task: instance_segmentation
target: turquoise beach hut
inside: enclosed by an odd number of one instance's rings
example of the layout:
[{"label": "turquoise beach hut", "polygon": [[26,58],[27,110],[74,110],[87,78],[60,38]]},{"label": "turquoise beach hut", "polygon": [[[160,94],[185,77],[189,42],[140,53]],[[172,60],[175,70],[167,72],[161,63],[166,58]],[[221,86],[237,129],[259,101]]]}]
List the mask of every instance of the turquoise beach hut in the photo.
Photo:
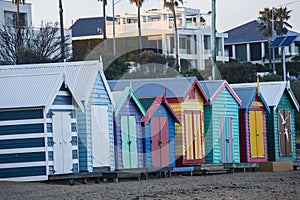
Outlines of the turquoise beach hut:
[{"label": "turquoise beach hut", "polygon": [[239,107],[241,104],[241,100],[229,85],[227,81],[223,80],[218,80],[214,81],[198,81],[208,99],[208,103],[204,104],[204,123],[205,141],[206,163],[210,164],[229,163],[240,163],[239,130],[239,122],[238,117],[239,111]]}]

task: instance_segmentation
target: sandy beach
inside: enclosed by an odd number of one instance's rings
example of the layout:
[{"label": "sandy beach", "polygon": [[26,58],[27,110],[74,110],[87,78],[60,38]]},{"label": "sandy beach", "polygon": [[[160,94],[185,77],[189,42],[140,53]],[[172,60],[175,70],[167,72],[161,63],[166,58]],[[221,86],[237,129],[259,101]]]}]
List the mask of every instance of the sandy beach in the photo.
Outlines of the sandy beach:
[{"label": "sandy beach", "polygon": [[63,199],[137,199],[228,199],[300,199],[300,171],[291,171],[289,172],[254,172],[202,176],[174,176],[167,178],[151,178],[148,180],[122,180],[118,183],[109,182],[105,183],[101,182],[97,184],[92,180],[88,180],[87,184],[83,184],[77,180],[73,186],[68,185],[67,181],[53,182],[49,183],[45,182],[29,182],[25,183],[7,182],[0,182],[1,191],[0,192],[0,199]]}]

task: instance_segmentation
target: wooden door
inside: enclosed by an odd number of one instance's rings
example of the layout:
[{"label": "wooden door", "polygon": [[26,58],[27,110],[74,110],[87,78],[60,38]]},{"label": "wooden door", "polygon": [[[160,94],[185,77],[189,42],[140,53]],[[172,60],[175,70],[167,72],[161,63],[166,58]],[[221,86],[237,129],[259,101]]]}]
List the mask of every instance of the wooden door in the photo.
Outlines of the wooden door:
[{"label": "wooden door", "polygon": [[264,157],[264,136],[263,115],[263,111],[249,111],[249,119],[250,139],[250,145],[251,157],[255,158]]},{"label": "wooden door", "polygon": [[53,142],[54,140],[53,149],[53,159],[55,174],[60,174],[71,173],[72,171],[73,166],[72,155],[72,144],[71,121],[71,117],[69,112],[54,112],[52,116],[53,130]]},{"label": "wooden door", "polygon": [[291,117],[290,110],[286,109],[279,109],[278,112],[278,121],[279,137],[280,155],[280,157],[291,157],[292,155],[292,135],[291,126]]},{"label": "wooden door", "polygon": [[185,135],[185,145],[186,159],[189,160],[195,160],[202,159],[203,157],[204,149],[203,151],[202,131],[201,123],[202,123],[201,115],[201,111],[184,111],[184,115]]},{"label": "wooden door", "polygon": [[168,118],[166,117],[153,117],[151,120],[151,138],[152,158],[152,166],[155,167],[169,166],[170,164],[170,154],[169,139]]},{"label": "wooden door", "polygon": [[232,140],[233,142],[232,133],[232,118],[230,117],[220,117],[220,157],[221,163],[233,163],[233,153]]},{"label": "wooden door", "polygon": [[122,144],[122,152],[123,168],[138,168],[137,141],[136,124],[136,120],[135,116],[121,116],[121,124]]},{"label": "wooden door", "polygon": [[93,163],[93,167],[110,166],[110,150],[109,129],[108,110],[108,106],[98,105],[94,105],[91,107],[92,129],[92,147]]}]

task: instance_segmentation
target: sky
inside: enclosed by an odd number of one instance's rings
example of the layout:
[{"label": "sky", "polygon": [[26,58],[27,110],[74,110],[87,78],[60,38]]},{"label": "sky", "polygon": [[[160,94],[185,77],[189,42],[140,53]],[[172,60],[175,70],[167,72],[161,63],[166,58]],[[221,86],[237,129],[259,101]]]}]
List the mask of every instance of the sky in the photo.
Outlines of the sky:
[{"label": "sky", "polygon": [[[258,18],[259,14],[259,10],[262,10],[266,7],[277,7],[281,5],[286,5],[288,9],[292,10],[289,22],[293,27],[292,30],[300,32],[300,0],[216,0],[216,24],[218,32],[223,32]],[[102,3],[97,0],[62,0],[64,13],[64,25],[69,26],[80,18],[102,16]],[[59,17],[58,0],[28,0],[25,2],[32,3],[33,26],[39,26],[41,21],[52,22],[59,21]],[[206,13],[211,10],[211,0],[183,0],[185,7],[195,8],[200,9],[201,13]],[[129,0],[115,0],[115,14],[137,12],[135,5],[130,4]],[[158,9],[163,9],[163,0],[145,0],[141,10]],[[107,11],[107,15],[112,16],[112,0],[108,0]]]}]

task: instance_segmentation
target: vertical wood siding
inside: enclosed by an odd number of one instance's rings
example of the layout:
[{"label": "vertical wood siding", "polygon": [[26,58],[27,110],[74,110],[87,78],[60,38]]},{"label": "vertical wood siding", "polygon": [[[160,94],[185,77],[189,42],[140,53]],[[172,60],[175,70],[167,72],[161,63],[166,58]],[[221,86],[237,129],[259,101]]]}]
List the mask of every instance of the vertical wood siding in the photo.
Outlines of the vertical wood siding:
[{"label": "vertical wood siding", "polygon": [[132,99],[127,98],[127,99],[122,106],[119,112],[115,117],[115,146],[116,152],[115,150],[116,164],[116,169],[121,169],[123,168],[122,153],[122,146],[121,125],[121,117],[124,116],[135,116],[136,120],[137,148],[137,150],[138,154],[136,155],[138,158],[138,167],[144,167],[143,148],[143,139],[141,123],[142,114],[139,110],[135,103]]},{"label": "vertical wood siding", "polygon": [[113,118],[113,111],[111,101],[102,79],[99,73],[98,74],[93,87],[89,100],[86,105],[85,109],[85,113],[82,113],[78,108],[78,121],[79,143],[79,154],[80,166],[79,164],[80,171],[86,171],[93,172],[93,163],[92,140],[92,128],[91,109],[91,105],[104,105],[108,106],[109,132],[110,153],[109,158],[110,156],[110,167],[113,171],[115,167],[114,150],[114,141]]}]

